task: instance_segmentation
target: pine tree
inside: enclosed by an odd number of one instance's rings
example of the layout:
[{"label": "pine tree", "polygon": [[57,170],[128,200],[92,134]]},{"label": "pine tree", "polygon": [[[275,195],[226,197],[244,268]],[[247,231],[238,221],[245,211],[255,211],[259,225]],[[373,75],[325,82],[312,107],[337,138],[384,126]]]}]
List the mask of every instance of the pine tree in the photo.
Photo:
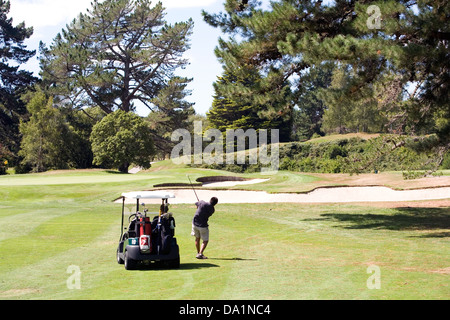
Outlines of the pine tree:
[{"label": "pine tree", "polygon": [[39,90],[36,92],[28,95],[32,96],[27,105],[27,109],[31,115],[29,121],[21,121],[20,126],[20,133],[22,134],[21,149],[18,154],[23,157],[22,164],[31,166],[34,172],[41,172],[50,169],[67,169],[70,162],[70,153],[66,143],[71,135],[69,127],[61,111],[53,105],[53,98],[47,97],[45,93]]},{"label": "pine tree", "polygon": [[[438,137],[436,146],[441,154],[450,149],[450,104],[449,97],[450,53],[449,49],[450,31],[449,25],[450,7],[445,1],[437,0],[412,1],[408,0],[364,1],[335,1],[331,2],[298,0],[283,0],[270,3],[270,10],[259,9],[255,1],[245,6],[239,6],[240,0],[226,0],[224,14],[204,14],[205,21],[231,35],[239,34],[241,41],[231,40],[219,42],[218,56],[230,66],[254,65],[265,78],[266,89],[271,88],[273,92],[282,87],[274,79],[299,83],[299,91],[304,76],[309,67],[328,61],[350,65],[353,74],[351,83],[340,90],[343,103],[361,101],[354,108],[365,106],[364,99],[376,99],[379,108],[391,117],[387,120],[391,126],[399,129],[398,133],[416,134],[424,128],[431,128],[430,122],[436,124],[430,133],[436,133]],[[383,86],[389,88],[392,93],[401,92],[402,100],[395,99],[399,96],[393,93],[393,99],[384,99],[376,89]],[[264,99],[266,91],[253,90],[252,95]],[[405,95],[411,85],[415,88]]]},{"label": "pine tree", "polygon": [[334,67],[334,63],[324,63],[317,66],[312,66],[304,75],[301,80],[301,83],[295,84],[299,89],[297,91],[297,107],[294,111],[293,128],[293,137],[297,140],[309,140],[314,134],[319,135],[323,135],[322,123],[324,113],[327,107],[323,99],[320,98],[320,93],[322,89],[328,88],[331,84],[331,80]]},{"label": "pine tree", "polygon": [[54,90],[53,94],[68,98],[75,107],[98,106],[108,113],[120,109],[126,112],[135,111],[135,103],[139,103],[154,111],[153,99],[167,86],[176,69],[186,66],[187,60],[182,57],[183,53],[189,49],[189,37],[192,33],[193,23],[192,19],[171,25],[164,21],[165,10],[160,1],[153,7],[150,0],[106,0],[102,2],[95,0],[86,14],[82,14],[58,34],[49,49],[41,45],[41,64],[43,80]]},{"label": "pine tree", "polygon": [[215,91],[213,105],[207,113],[207,118],[211,127],[224,132],[228,129],[241,129],[245,130],[250,129],[280,129],[280,140],[285,141],[289,139],[291,122],[291,113],[287,117],[280,112],[274,115],[269,113],[272,111],[266,107],[275,105],[278,101],[265,101],[261,102],[257,100],[251,95],[252,89],[258,87],[262,81],[258,73],[251,68],[242,68],[238,70],[234,70],[230,68],[213,84]]},{"label": "pine tree", "polygon": [[193,107],[194,103],[191,103],[185,100],[185,97],[190,94],[190,91],[186,89],[190,79],[179,77],[173,77],[168,83],[166,87],[162,88],[159,94],[152,102],[156,106],[156,110],[150,113],[147,118],[150,123],[150,128],[152,129],[155,146],[161,158],[163,158],[170,153],[174,145],[174,144],[171,140],[171,135],[175,130],[188,128],[190,124],[189,118],[196,113]]},{"label": "pine tree", "polygon": [[216,128],[223,132],[224,132],[228,129],[236,129],[240,128],[245,130],[257,127],[261,121],[258,115],[258,109],[252,106],[249,99],[244,96],[235,94],[239,86],[249,87],[257,80],[249,74],[244,75],[244,79],[240,79],[236,76],[230,73],[225,72],[223,76],[219,77],[217,81],[213,84],[215,91],[212,107],[206,114],[212,128]]},{"label": "pine tree", "polygon": [[326,104],[327,108],[324,113],[323,120],[323,130],[329,133],[336,132],[341,134],[351,132],[382,132],[386,121],[380,111],[372,89],[370,86],[366,87],[353,96],[350,101],[346,93],[349,87],[353,87],[353,73],[351,69],[348,65],[338,65],[334,70],[330,87],[320,89],[318,96]]},{"label": "pine tree", "polygon": [[10,10],[10,1],[6,1],[0,0],[0,159],[5,157],[10,159],[10,164],[13,164],[14,160],[17,156],[20,141],[19,126],[20,119],[24,118],[28,114],[25,105],[20,99],[20,95],[24,93],[27,87],[32,85],[37,79],[28,71],[20,70],[20,65],[26,63],[36,52],[27,50],[23,42],[33,34],[33,28],[27,28],[24,22],[14,26],[12,18],[7,17]]},{"label": "pine tree", "polygon": [[336,68],[333,74],[330,88],[322,90],[320,95],[322,99],[328,107],[324,114],[323,121],[323,129],[328,132],[332,132],[335,131],[340,134],[347,133],[347,129],[348,125],[351,121],[350,117],[352,106],[348,104],[342,91],[348,84],[348,78],[346,75],[348,71],[344,68]]},{"label": "pine tree", "polygon": [[[225,82],[218,81],[216,87],[217,96],[215,101],[222,106],[213,105],[216,118],[227,117],[225,109],[223,114],[218,113],[218,109],[224,109],[224,103],[230,107],[234,105],[233,111],[228,111],[229,114],[235,113],[235,117],[239,117],[240,122],[233,118],[233,126],[241,126],[241,128],[253,128],[258,129],[263,128],[280,129],[280,141],[288,141],[291,137],[291,133],[294,104],[291,86],[282,70],[272,65],[263,70],[259,70],[255,62],[251,59],[246,59],[245,55],[249,50],[253,50],[260,44],[255,44],[255,47],[248,48],[243,44],[231,39],[227,41],[219,38],[219,45],[215,52],[224,67],[224,75],[231,75],[237,79],[232,81],[232,85]],[[240,32],[245,35],[252,36],[241,22],[240,18],[248,18],[255,13],[257,1],[250,1],[244,5],[241,1],[228,1],[225,5],[227,9],[237,13],[232,16],[215,17],[203,12],[206,21],[212,25],[221,27],[224,31],[232,33]],[[236,107],[240,109],[236,114]]]}]

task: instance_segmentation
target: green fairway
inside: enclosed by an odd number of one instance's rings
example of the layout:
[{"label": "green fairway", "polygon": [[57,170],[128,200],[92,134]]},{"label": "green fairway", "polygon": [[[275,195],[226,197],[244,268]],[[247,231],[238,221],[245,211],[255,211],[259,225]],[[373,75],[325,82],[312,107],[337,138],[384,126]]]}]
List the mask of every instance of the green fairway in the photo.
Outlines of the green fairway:
[{"label": "green fairway", "polygon": [[[194,242],[190,234],[191,222],[195,209],[195,205],[172,205],[170,211],[174,213],[177,226],[176,233],[181,255],[181,268],[174,270],[153,269],[126,271],[123,266],[116,263],[115,254],[120,234],[120,214],[121,206],[112,202],[124,191],[150,189],[153,184],[167,182],[185,182],[187,172],[194,177],[225,174],[218,171],[182,168],[163,168],[155,166],[154,170],[133,175],[124,175],[106,171],[64,172],[30,175],[0,176],[0,299],[448,299],[450,295],[449,279],[450,251],[449,246],[450,208],[379,208],[355,205],[253,204],[219,204],[210,222],[211,241],[205,253],[209,260],[195,260]],[[260,188],[273,192],[288,185],[314,183],[314,178],[299,174],[281,172]],[[381,289],[370,289],[370,268],[379,267]],[[79,289],[71,287],[71,265],[80,269]]]},{"label": "green fairway", "polygon": [[155,177],[139,175],[123,174],[111,171],[80,171],[74,170],[73,172],[69,171],[62,173],[48,173],[6,176],[0,179],[0,186],[15,186],[38,185],[56,185],[79,184],[104,183],[108,183],[132,181],[145,180],[151,179]]}]

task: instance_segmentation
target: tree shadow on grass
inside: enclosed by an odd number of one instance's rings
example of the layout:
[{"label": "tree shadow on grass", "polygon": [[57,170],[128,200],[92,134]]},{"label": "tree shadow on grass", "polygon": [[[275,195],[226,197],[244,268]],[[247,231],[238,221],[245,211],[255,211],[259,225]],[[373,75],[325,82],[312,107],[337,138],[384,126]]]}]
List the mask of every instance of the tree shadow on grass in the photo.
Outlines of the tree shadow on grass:
[{"label": "tree shadow on grass", "polygon": [[[441,230],[438,232],[419,236],[422,237],[430,238],[435,237],[449,237],[450,235],[450,208],[418,208],[407,207],[403,208],[398,208],[391,214],[358,214],[330,213],[322,214],[321,218],[312,220],[324,220],[340,222],[345,224],[342,228],[349,229],[381,229],[397,231],[426,231]],[[442,231],[448,229],[449,232]]]},{"label": "tree shadow on grass", "polygon": [[234,257],[232,258],[207,258],[210,260],[215,260],[232,261],[255,261],[258,259],[246,258],[242,258]]},{"label": "tree shadow on grass", "polygon": [[131,174],[128,172],[123,172],[112,170],[105,170],[106,173],[111,174],[126,175]]}]

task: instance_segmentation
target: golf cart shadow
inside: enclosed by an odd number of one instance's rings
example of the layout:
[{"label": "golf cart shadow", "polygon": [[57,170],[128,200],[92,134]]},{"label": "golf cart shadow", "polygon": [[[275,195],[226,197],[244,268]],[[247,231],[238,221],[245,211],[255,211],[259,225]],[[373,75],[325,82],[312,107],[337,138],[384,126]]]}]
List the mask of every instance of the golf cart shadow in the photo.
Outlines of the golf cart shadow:
[{"label": "golf cart shadow", "polygon": [[209,268],[220,267],[219,265],[208,263],[183,263],[185,264],[180,264],[180,268],[178,269],[185,270],[192,270],[196,269]]},{"label": "golf cart shadow", "polygon": [[208,263],[182,263],[176,268],[171,268],[159,263],[151,263],[149,264],[145,264],[139,265],[139,267],[133,270],[136,271],[142,271],[163,270],[192,270],[205,268],[209,268],[220,267],[219,265]]}]

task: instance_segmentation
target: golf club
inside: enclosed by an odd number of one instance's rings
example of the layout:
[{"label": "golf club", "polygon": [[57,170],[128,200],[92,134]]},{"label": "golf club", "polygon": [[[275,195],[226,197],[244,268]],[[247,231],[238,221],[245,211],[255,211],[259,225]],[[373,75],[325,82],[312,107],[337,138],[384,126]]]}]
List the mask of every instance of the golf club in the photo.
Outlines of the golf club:
[{"label": "golf club", "polygon": [[199,200],[199,199],[197,195],[193,185],[190,179],[189,175],[187,175],[188,178],[191,186],[194,192],[197,199],[198,202]]}]

